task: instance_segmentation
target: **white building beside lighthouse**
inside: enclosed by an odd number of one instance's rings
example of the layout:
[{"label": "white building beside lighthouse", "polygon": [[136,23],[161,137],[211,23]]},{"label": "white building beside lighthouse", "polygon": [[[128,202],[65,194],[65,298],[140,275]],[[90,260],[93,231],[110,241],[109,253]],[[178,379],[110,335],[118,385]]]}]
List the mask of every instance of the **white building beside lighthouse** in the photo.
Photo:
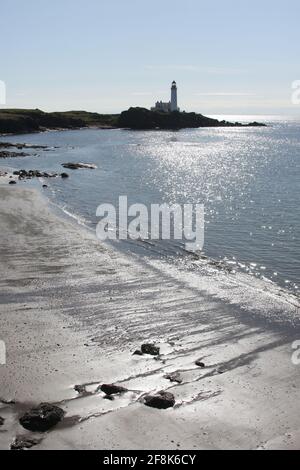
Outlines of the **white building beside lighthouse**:
[{"label": "white building beside lighthouse", "polygon": [[179,111],[181,111],[180,110],[177,104],[177,85],[175,81],[173,81],[171,85],[171,100],[168,102],[157,101],[154,107],[151,108],[152,111],[168,112]]}]

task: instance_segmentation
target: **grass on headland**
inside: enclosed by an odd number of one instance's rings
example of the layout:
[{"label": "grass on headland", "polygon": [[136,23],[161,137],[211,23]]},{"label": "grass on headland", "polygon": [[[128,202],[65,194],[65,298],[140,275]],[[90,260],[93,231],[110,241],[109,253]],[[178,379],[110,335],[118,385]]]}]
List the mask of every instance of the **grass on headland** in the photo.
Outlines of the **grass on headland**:
[{"label": "grass on headland", "polygon": [[78,111],[56,112],[47,113],[37,109],[0,109],[0,133],[4,134],[41,131],[47,129],[71,129],[83,127],[117,127],[118,115],[106,115],[95,113],[91,113],[84,111]]}]

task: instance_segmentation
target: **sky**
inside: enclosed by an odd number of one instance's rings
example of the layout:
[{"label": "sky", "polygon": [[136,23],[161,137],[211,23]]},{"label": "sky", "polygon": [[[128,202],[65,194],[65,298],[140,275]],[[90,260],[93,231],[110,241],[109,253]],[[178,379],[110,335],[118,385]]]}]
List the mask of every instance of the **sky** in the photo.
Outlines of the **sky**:
[{"label": "sky", "polygon": [[300,115],[300,105],[292,104],[292,83],[300,78],[300,0],[253,0],[246,2],[239,0],[184,0],[80,0],[0,0],[0,80],[6,84],[6,105],[0,107],[39,108],[46,111],[79,109],[107,113],[117,113],[131,106],[151,107],[158,100],[169,101],[171,81],[176,80],[178,87],[178,104],[182,110],[200,112],[204,114],[283,114]]}]

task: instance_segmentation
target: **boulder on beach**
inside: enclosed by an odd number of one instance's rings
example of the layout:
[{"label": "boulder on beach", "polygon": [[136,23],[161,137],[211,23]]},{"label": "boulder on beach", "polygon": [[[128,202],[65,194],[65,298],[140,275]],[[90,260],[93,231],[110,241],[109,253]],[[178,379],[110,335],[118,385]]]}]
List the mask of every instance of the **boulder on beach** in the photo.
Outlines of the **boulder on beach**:
[{"label": "boulder on beach", "polygon": [[143,354],[144,353],[140,350],[135,350],[133,353],[133,355],[137,355],[142,356]]},{"label": "boulder on beach", "polygon": [[75,384],[74,389],[77,393],[81,395],[86,394],[87,394],[86,388],[85,385],[82,385],[78,384],[80,385],[76,385]]},{"label": "boulder on beach", "polygon": [[205,366],[205,365],[200,359],[195,361],[195,365],[197,365],[199,367],[204,368]]},{"label": "boulder on beach", "polygon": [[61,173],[61,178],[66,179],[64,178],[69,178],[69,175],[66,173]]},{"label": "boulder on beach", "polygon": [[97,388],[98,392],[100,390],[104,392],[105,394],[109,396],[110,395],[124,393],[128,391],[126,388],[113,384],[104,384]]},{"label": "boulder on beach", "polygon": [[4,424],[5,420],[4,418],[0,416],[0,426],[2,426]]},{"label": "boulder on beach", "polygon": [[141,350],[143,354],[147,354],[156,356],[160,354],[160,348],[151,343],[146,343],[141,345]]},{"label": "boulder on beach", "polygon": [[183,380],[180,375],[179,372],[172,372],[174,373],[169,373],[164,375],[164,377],[172,382],[182,383]]},{"label": "boulder on beach", "polygon": [[9,181],[9,183],[10,185],[17,184],[15,180],[11,180],[13,181]]},{"label": "boulder on beach", "polygon": [[40,443],[41,441],[41,439],[35,439],[24,436],[19,436],[14,440],[10,447],[11,450],[20,450],[32,448],[34,446]]},{"label": "boulder on beach", "polygon": [[95,169],[98,167],[94,164],[86,163],[74,163],[70,162],[68,163],[64,163],[61,165],[65,168],[72,169]]},{"label": "boulder on beach", "polygon": [[37,407],[32,409],[24,414],[19,420],[21,425],[26,429],[35,432],[44,432],[52,428],[62,420],[64,416],[64,411],[60,407],[50,404],[46,403],[42,403]]},{"label": "boulder on beach", "polygon": [[153,395],[146,395],[144,398],[144,404],[147,406],[160,409],[166,409],[174,406],[175,404],[175,399],[173,394],[169,392],[161,391],[160,391]]}]

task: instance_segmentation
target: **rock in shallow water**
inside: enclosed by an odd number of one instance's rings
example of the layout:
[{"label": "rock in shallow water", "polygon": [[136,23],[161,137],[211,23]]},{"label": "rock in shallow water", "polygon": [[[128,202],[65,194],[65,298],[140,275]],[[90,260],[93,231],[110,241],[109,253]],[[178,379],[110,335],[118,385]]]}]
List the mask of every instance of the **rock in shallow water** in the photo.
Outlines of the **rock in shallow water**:
[{"label": "rock in shallow water", "polygon": [[20,180],[27,179],[31,179],[36,177],[39,178],[43,177],[44,178],[54,178],[58,176],[58,174],[54,172],[47,172],[36,170],[26,170],[22,169],[24,170],[17,170],[13,172],[13,175],[18,175]]},{"label": "rock in shallow water", "polygon": [[70,162],[68,163],[64,163],[61,165],[65,168],[72,169],[95,169],[98,167],[94,164],[84,163],[74,163]]},{"label": "rock in shallow water", "polygon": [[64,415],[64,411],[60,408],[54,405],[46,403],[42,403],[37,407],[32,409],[24,414],[19,420],[21,425],[26,429],[36,432],[44,432],[50,429],[63,419]]},{"label": "rock in shallow water", "polygon": [[99,389],[96,390],[99,390],[103,391],[106,395],[110,395],[123,393],[129,391],[125,388],[114,384],[104,384],[97,388]]},{"label": "rock in shallow water", "polygon": [[30,156],[30,154],[22,152],[16,152],[4,151],[0,151],[0,158],[8,158],[23,157]]},{"label": "rock in shallow water", "polygon": [[152,407],[160,409],[166,409],[174,406],[175,404],[175,399],[172,393],[163,391],[159,391],[154,395],[146,395],[144,398],[144,402],[146,406]]},{"label": "rock in shallow water", "polygon": [[155,346],[155,345],[150,343],[146,343],[141,346],[141,350],[143,354],[147,354],[156,356],[160,354],[160,348]]}]

